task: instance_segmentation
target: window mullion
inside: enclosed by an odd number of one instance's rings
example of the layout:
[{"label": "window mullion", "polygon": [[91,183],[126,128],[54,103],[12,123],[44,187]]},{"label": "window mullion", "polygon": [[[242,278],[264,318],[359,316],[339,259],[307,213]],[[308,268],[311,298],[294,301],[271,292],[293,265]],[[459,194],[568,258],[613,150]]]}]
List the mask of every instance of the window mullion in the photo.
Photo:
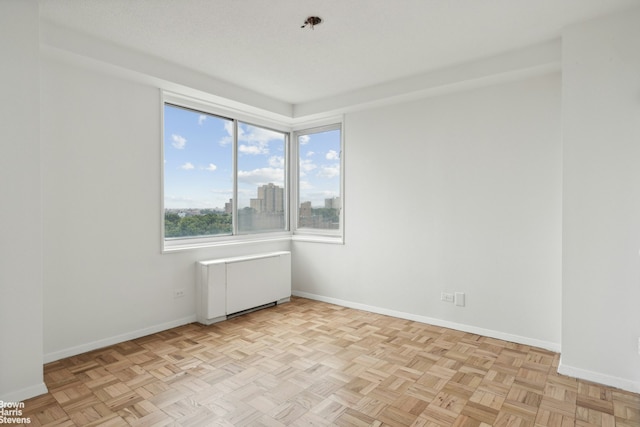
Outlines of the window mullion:
[{"label": "window mullion", "polygon": [[232,235],[238,235],[238,228],[239,230],[238,222],[239,218],[238,217],[238,120],[234,118],[233,123],[233,151],[232,155],[233,173],[233,187],[232,210]]},{"label": "window mullion", "polygon": [[290,181],[290,191],[291,199],[289,204],[290,208],[289,216],[290,220],[290,229],[292,232],[298,228],[299,202],[300,197],[299,190],[300,171],[299,173],[300,162],[299,159],[298,135],[297,131],[290,134],[291,139],[289,147],[290,147],[289,163]]},{"label": "window mullion", "polygon": [[291,188],[291,138],[291,131],[285,135],[285,166],[284,164],[285,172],[285,182],[286,188],[284,205],[285,211],[285,230],[291,231],[291,210],[292,208],[291,203],[292,197]]}]

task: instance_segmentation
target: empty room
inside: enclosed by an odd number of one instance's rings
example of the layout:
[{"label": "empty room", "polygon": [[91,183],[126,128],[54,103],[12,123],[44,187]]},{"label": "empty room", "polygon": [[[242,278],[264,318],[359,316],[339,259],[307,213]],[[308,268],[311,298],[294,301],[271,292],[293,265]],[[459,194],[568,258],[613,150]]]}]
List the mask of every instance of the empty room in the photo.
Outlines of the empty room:
[{"label": "empty room", "polygon": [[388,426],[640,426],[640,0],[273,0],[1,0],[0,7],[3,154],[0,158],[0,279],[2,343],[0,347],[0,424],[79,426],[95,425],[270,426],[295,425]]}]

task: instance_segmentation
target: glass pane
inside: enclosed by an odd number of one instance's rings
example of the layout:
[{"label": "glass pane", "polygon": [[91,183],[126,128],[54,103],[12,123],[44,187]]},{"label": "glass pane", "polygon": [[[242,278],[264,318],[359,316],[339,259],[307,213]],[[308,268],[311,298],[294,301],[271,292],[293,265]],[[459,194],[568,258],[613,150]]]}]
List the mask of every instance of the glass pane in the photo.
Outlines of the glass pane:
[{"label": "glass pane", "polygon": [[299,162],[299,203],[298,228],[329,229],[340,229],[341,197],[340,193],[341,153],[341,143],[340,130],[336,129],[323,132],[299,135],[298,140]]},{"label": "glass pane", "polygon": [[285,134],[283,133],[239,122],[238,127],[238,232],[243,234],[252,232],[271,231],[284,231],[286,226],[285,215],[286,192],[285,187]]},{"label": "glass pane", "polygon": [[164,111],[164,181],[165,239],[232,234],[232,215],[231,200],[233,192],[233,121],[187,109],[165,104]]}]

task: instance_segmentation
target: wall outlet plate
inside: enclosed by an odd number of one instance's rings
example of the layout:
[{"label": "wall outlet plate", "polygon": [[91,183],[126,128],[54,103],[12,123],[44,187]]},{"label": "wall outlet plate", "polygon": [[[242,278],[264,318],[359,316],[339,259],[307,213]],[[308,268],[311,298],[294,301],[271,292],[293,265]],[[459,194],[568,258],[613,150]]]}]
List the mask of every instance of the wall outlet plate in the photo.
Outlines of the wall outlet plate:
[{"label": "wall outlet plate", "polygon": [[454,295],[451,293],[441,292],[441,301],[450,302],[454,302]]},{"label": "wall outlet plate", "polygon": [[455,292],[455,305],[457,306],[464,307],[465,305],[465,294],[461,292]]}]

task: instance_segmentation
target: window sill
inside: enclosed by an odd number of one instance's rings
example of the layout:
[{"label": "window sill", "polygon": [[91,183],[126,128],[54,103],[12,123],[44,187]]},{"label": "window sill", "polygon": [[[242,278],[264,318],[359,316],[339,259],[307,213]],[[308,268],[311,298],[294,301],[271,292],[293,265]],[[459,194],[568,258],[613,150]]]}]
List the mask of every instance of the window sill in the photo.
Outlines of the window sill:
[{"label": "window sill", "polygon": [[162,253],[171,253],[205,248],[220,247],[240,245],[266,243],[291,240],[291,233],[279,233],[270,235],[258,236],[254,235],[248,236],[229,236],[212,239],[194,239],[190,241],[186,239],[183,241],[173,241],[167,246],[167,242],[163,242],[163,246]]},{"label": "window sill", "polygon": [[291,238],[292,241],[294,241],[320,243],[335,244],[344,245],[344,238],[341,236],[328,236],[324,235],[302,234],[294,234]]},{"label": "window sill", "polygon": [[288,241],[334,244],[344,245],[344,238],[341,236],[333,236],[306,234],[292,234],[288,233],[284,234],[280,233],[267,236],[232,236],[222,237],[215,240],[207,239],[194,239],[190,241],[174,241],[168,245],[164,242],[162,253],[173,253],[206,248],[265,243]]}]

